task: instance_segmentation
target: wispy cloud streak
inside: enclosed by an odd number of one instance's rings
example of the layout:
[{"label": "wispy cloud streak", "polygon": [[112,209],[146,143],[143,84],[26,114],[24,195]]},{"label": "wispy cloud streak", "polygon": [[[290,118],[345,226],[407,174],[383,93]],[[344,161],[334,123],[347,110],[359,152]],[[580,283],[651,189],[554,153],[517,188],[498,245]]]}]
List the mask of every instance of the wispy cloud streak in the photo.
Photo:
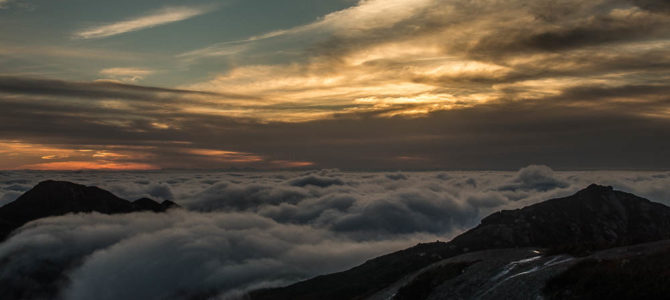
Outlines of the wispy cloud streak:
[{"label": "wispy cloud streak", "polygon": [[167,7],[154,12],[147,15],[123,21],[84,29],[75,33],[73,37],[83,39],[91,39],[102,38],[140,30],[167,24],[184,20],[207,13],[213,10],[213,7]]},{"label": "wispy cloud streak", "polygon": [[111,77],[111,78],[127,82],[133,82],[144,79],[147,76],[155,73],[154,70],[140,68],[124,67],[118,68],[110,68],[104,69],[99,72],[101,75]]}]

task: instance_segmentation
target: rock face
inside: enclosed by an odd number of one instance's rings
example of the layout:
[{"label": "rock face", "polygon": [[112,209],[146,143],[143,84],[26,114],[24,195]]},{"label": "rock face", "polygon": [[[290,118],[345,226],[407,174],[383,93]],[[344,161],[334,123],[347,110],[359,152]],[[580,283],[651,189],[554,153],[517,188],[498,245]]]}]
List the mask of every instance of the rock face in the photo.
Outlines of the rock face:
[{"label": "rock face", "polygon": [[46,217],[82,212],[96,212],[108,214],[126,213],[144,211],[162,212],[173,207],[179,207],[175,203],[167,200],[161,203],[145,198],[132,202],[122,199],[103,189],[62,181],[49,181],[41,182],[12,202],[0,207],[0,241],[4,240],[13,230],[30,221]]},{"label": "rock face", "polygon": [[544,248],[546,252],[589,253],[596,250],[662,240],[670,238],[670,207],[604,186],[592,185],[572,196],[550,200],[520,209],[498,212],[484,218],[479,226],[466,232],[447,243],[439,242],[424,244],[373,259],[359,266],[343,272],[318,277],[281,288],[260,290],[250,293],[251,299],[361,299],[369,297],[390,286],[407,276],[439,261],[471,252],[492,249],[531,247]]}]

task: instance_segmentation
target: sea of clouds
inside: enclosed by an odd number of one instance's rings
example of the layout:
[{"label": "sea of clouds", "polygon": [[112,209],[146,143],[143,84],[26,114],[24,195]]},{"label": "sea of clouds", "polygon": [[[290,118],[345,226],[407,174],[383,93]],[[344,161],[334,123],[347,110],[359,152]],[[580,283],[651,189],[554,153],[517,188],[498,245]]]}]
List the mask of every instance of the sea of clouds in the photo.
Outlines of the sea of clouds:
[{"label": "sea of clouds", "polygon": [[[409,247],[419,242],[446,241],[478,223],[483,217],[498,210],[517,208],[548,199],[570,195],[592,183],[607,185],[662,203],[670,204],[670,172],[595,171],[573,172],[556,172],[548,167],[532,165],[515,172],[344,172],[337,170],[282,172],[167,171],[159,172],[44,172],[26,171],[0,172],[0,206],[10,202],[39,182],[46,179],[63,180],[100,187],[128,200],[148,197],[157,200],[172,200],[184,207],[164,213],[135,213],[122,215],[74,214],[37,220],[22,227],[0,246],[0,282],[26,291],[50,288],[64,299],[158,299],[192,297],[228,298],[238,296],[250,289],[287,284],[321,274],[344,270],[377,256]],[[50,270],[63,270],[57,280],[45,286],[39,275]]]}]

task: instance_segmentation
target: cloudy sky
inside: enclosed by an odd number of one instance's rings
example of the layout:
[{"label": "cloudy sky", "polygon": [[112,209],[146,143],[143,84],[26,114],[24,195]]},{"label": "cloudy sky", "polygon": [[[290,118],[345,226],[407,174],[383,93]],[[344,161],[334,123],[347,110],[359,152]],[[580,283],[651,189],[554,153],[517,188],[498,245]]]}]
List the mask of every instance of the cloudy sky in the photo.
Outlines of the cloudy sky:
[{"label": "cloudy sky", "polygon": [[94,169],[117,170],[185,168],[336,168],[366,170],[389,169],[483,169],[512,170],[534,163],[548,164],[557,169],[667,169],[670,165],[670,35],[670,6],[666,0],[545,0],[529,1],[507,0],[306,0],[100,1],[0,0],[0,169]]}]

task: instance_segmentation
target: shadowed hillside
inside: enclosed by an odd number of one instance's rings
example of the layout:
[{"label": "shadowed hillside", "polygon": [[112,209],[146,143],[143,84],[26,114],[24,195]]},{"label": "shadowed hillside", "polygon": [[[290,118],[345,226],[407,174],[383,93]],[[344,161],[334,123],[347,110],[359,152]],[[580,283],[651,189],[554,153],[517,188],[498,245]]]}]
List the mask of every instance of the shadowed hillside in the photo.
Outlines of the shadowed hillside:
[{"label": "shadowed hillside", "polygon": [[573,249],[578,246],[580,252],[588,252],[601,249],[666,239],[670,238],[670,208],[661,204],[604,186],[592,185],[572,196],[550,200],[520,209],[503,211],[491,215],[483,219],[480,225],[466,232],[447,243],[439,242],[420,245],[370,260],[359,266],[343,272],[321,276],[285,287],[255,291],[250,294],[251,299],[358,299],[367,297],[397,281],[409,274],[443,259],[478,250],[529,247],[551,248],[553,252],[562,249]]}]

